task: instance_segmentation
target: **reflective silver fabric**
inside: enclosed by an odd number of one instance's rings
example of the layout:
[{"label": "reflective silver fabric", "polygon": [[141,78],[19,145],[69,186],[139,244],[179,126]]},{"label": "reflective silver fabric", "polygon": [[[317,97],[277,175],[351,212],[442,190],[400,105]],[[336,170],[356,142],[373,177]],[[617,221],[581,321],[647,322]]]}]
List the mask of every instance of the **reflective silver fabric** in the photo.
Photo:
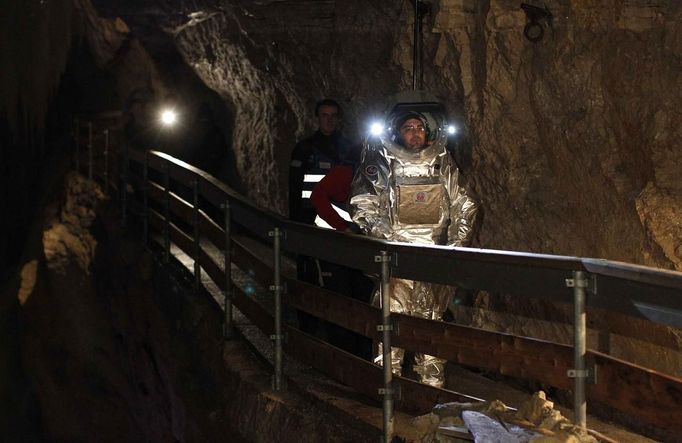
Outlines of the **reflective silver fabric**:
[{"label": "reflective silver fabric", "polygon": [[[409,153],[402,149],[388,149],[381,143],[371,144],[365,147],[361,164],[353,180],[350,201],[353,221],[359,225],[362,230],[373,237],[402,242],[462,246],[467,245],[471,240],[473,224],[478,206],[459,183],[459,172],[451,157],[445,148],[445,143],[435,142],[435,146],[416,153]],[[431,184],[435,182],[442,184],[444,191],[440,200],[433,203],[440,207],[440,217],[437,223],[429,224],[403,223],[400,218],[398,201],[400,184]]]},{"label": "reflective silver fabric", "polygon": [[[446,149],[446,135],[441,134],[431,146],[417,152],[409,151],[385,137],[365,146],[361,164],[353,180],[350,201],[352,218],[367,235],[382,239],[412,243],[465,246],[471,241],[473,225],[478,207],[476,203],[459,183],[459,171]],[[440,321],[452,295],[446,286],[400,279],[391,279],[391,311]],[[420,376],[422,382],[441,387],[443,380],[443,360],[431,356],[417,354],[414,369]],[[400,374],[404,350],[394,347],[391,352],[395,373]],[[382,363],[381,351],[375,362]],[[375,296],[375,306],[381,297]]]}]

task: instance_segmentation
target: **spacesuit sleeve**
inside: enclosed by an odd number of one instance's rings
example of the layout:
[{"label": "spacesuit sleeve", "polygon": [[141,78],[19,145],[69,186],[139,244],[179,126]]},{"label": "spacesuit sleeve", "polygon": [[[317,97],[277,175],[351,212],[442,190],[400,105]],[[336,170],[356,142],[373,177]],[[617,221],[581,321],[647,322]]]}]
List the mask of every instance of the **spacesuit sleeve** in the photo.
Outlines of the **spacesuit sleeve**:
[{"label": "spacesuit sleeve", "polygon": [[478,210],[478,204],[467,192],[464,186],[460,185],[461,177],[453,161],[451,166],[451,173],[449,186],[450,204],[450,224],[448,228],[448,245],[453,246],[468,246],[471,242],[473,238],[473,230]]},{"label": "spacesuit sleeve", "polygon": [[350,203],[351,219],[359,226],[362,232],[375,238],[390,239],[391,233],[388,209],[388,162],[376,149],[370,145],[363,150],[361,162],[351,184]]}]

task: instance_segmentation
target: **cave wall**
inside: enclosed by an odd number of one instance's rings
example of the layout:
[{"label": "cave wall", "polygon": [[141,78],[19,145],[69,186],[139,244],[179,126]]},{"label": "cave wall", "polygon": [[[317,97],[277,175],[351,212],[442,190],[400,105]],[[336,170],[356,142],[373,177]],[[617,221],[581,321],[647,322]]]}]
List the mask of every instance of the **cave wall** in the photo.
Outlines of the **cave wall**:
[{"label": "cave wall", "polygon": [[454,39],[456,46],[476,49],[459,57],[470,125],[477,139],[473,182],[485,209],[485,219],[479,243],[496,248],[596,257],[681,269],[679,251],[681,234],[679,222],[682,182],[678,172],[682,157],[680,145],[680,53],[681,49],[680,3],[660,1],[546,2],[555,17],[543,40],[534,44],[521,37],[526,18],[514,1],[491,1],[484,10],[484,21],[473,7],[467,9],[467,2],[442,2],[441,16],[436,19],[436,29],[442,31],[441,39]]},{"label": "cave wall", "polygon": [[[437,0],[424,21],[424,86],[442,99],[455,121],[465,122],[473,145],[473,162],[466,172],[467,184],[483,206],[475,247],[594,257],[682,270],[682,183],[681,102],[682,4],[672,0],[590,1],[580,0],[551,0],[544,3],[554,16],[550,25],[544,21],[544,39],[534,44],[522,35],[528,19],[516,0]],[[385,96],[412,86],[412,7],[409,1],[288,1],[222,2],[172,26],[179,49],[198,75],[227,100],[235,111],[234,151],[249,196],[263,205],[284,213],[288,158],[295,141],[315,128],[310,112],[316,99],[326,95],[338,98],[346,110],[345,133],[361,141],[370,118],[381,111]],[[569,308],[547,306],[541,302],[482,292],[454,310],[459,323],[568,343],[572,342]],[[597,312],[589,340],[589,347],[675,375],[682,373],[679,331],[638,322],[641,337],[656,337],[651,344],[609,333],[608,321]]]},{"label": "cave wall", "polygon": [[[681,105],[682,4],[674,0],[549,0],[545,2],[554,17],[541,42],[531,43],[522,36],[526,18],[515,0],[434,0],[424,23],[424,86],[442,99],[455,119],[466,122],[473,145],[473,165],[466,172],[467,184],[482,203],[482,216],[475,246],[604,258],[682,270],[682,182]],[[69,156],[68,127],[56,122],[53,134],[60,134],[61,142],[44,132],[50,113],[64,113],[64,107],[54,107],[66,70],[80,99],[71,104],[74,110],[124,109],[130,93],[141,88],[152,92],[151,108],[170,95],[180,96],[190,116],[204,100],[230,142],[225,145],[226,168],[254,201],[284,214],[288,163],[295,141],[314,129],[313,106],[323,95],[337,98],[346,109],[345,133],[359,143],[371,117],[380,113],[385,97],[412,84],[412,11],[408,0],[346,1],[335,0],[303,1],[253,0],[213,1],[116,2],[83,0],[47,2],[33,0],[25,2],[3,2],[0,67],[0,136],[2,140],[0,229],[19,234],[2,236],[0,256],[3,272],[16,264],[26,228],[39,203],[39,179],[51,156]],[[470,311],[458,319],[464,323],[567,342],[569,327],[528,322],[523,313],[542,319],[544,307],[508,299],[499,301],[484,293],[475,297]],[[662,349],[632,357],[644,363],[656,360],[669,373],[680,373],[680,359]],[[157,137],[144,141],[192,161],[186,137],[174,140]],[[0,325],[12,337],[18,299],[2,297]],[[82,74],[84,61],[67,59],[77,46],[91,59],[91,77]],[[523,315],[510,319],[493,313],[507,305]],[[621,345],[622,355],[639,353],[630,342]],[[113,89],[97,95],[103,84]]]},{"label": "cave wall", "polygon": [[[467,173],[470,187],[482,202],[483,214],[477,245],[492,248],[606,258],[682,270],[681,244],[682,181],[677,173],[682,160],[680,141],[680,5],[673,1],[551,1],[546,3],[554,18],[542,41],[533,44],[522,36],[527,17],[515,1],[436,0],[424,23],[424,87],[439,95],[453,115],[467,123],[474,147],[474,165]],[[235,113],[234,156],[249,195],[265,206],[284,212],[288,157],[295,140],[315,129],[311,110],[318,97],[337,97],[347,110],[345,133],[359,142],[370,117],[380,112],[385,96],[412,85],[412,12],[410,2],[321,2],[232,1],[205,8],[168,24],[182,55],[202,79],[226,100]]]},{"label": "cave wall", "polygon": [[218,10],[196,12],[189,21],[173,23],[173,31],[179,48],[187,62],[205,82],[229,103],[235,117],[233,151],[245,192],[257,202],[281,213],[286,211],[286,183],[290,154],[296,141],[314,130],[313,113],[315,102],[323,97],[334,97],[345,107],[346,134],[359,142],[359,131],[369,114],[379,110],[378,102],[394,91],[394,85],[400,82],[400,73],[393,61],[394,21],[405,20],[401,15],[404,6],[397,2],[260,2],[237,1],[222,3]]},{"label": "cave wall", "polygon": [[[468,185],[483,205],[477,245],[485,247],[605,258],[682,270],[682,183],[678,170],[682,160],[680,144],[680,54],[682,50],[681,5],[671,0],[641,0],[600,2],[557,0],[546,3],[554,17],[541,42],[531,43],[522,36],[526,15],[513,0],[436,0],[424,23],[424,86],[441,97],[455,118],[466,121],[473,144],[473,165],[467,172]],[[159,98],[184,90],[192,97],[192,88],[177,88],[176,80],[184,76],[181,70],[173,75],[161,70],[136,31],[142,15],[146,26],[164,33],[197,77],[222,98],[222,105],[211,104],[233,141],[225,149],[233,175],[255,201],[284,214],[288,157],[295,141],[314,129],[312,109],[316,100],[326,95],[339,99],[346,109],[345,133],[360,142],[370,117],[380,112],[385,96],[411,85],[412,10],[409,1],[345,2],[224,1],[193,5],[169,2],[141,6],[103,2],[108,18],[99,17],[88,0],[71,3],[27,2],[13,13],[42,30],[20,47],[16,26],[3,26],[5,51],[18,57],[2,57],[3,65],[25,75],[3,76],[1,98],[6,140],[22,128],[25,139],[38,138],[48,103],[66,63],[74,8],[79,14],[78,26],[96,65],[108,72],[116,89],[108,103],[119,107],[135,88],[146,87]],[[31,70],[30,52],[51,69]],[[168,145],[166,150],[192,161],[192,155]],[[56,7],[55,24],[45,17]],[[28,160],[35,149],[21,149]]]}]

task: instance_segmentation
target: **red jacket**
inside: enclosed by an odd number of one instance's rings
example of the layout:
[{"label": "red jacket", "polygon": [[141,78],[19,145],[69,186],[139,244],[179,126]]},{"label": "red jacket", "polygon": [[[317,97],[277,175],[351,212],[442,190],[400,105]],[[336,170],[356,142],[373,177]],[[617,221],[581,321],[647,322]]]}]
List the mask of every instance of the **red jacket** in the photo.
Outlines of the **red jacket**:
[{"label": "red jacket", "polygon": [[332,202],[341,203],[345,204],[349,197],[353,175],[353,168],[349,165],[339,165],[332,168],[321,181],[317,183],[313,189],[311,196],[311,201],[316,210],[318,215],[336,230],[344,230],[349,227],[348,223],[342,218],[332,206]]}]

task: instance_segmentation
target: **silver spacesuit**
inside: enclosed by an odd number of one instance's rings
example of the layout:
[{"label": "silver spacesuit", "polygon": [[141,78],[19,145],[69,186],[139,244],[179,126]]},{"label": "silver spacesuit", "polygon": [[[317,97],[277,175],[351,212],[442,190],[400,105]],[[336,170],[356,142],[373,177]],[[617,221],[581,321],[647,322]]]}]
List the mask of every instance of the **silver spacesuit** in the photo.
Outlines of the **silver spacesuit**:
[{"label": "silver spacesuit", "polygon": [[[459,183],[459,171],[447,148],[444,116],[410,111],[389,115],[386,122],[387,129],[366,143],[359,168],[353,180],[350,201],[352,218],[365,233],[377,238],[403,242],[458,246],[464,246],[470,243],[477,205]],[[450,300],[452,289],[437,284],[393,278],[390,282],[390,311],[435,320],[441,320]],[[424,383],[440,387],[443,382],[443,359],[418,353],[415,357],[414,370]],[[400,376],[404,349],[392,348],[391,353],[394,372]],[[382,364],[381,348],[375,362]],[[381,297],[375,294],[375,305],[379,304]]]}]

